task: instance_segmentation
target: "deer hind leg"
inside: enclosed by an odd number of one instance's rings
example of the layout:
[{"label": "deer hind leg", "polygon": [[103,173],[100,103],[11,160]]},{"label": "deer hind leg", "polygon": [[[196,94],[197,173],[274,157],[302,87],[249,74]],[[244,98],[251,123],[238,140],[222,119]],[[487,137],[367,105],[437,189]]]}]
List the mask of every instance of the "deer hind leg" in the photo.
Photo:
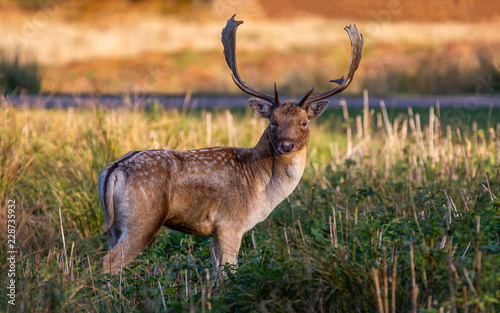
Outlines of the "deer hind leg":
[{"label": "deer hind leg", "polygon": [[130,227],[123,231],[117,243],[111,248],[111,243],[110,246],[111,249],[108,253],[103,259],[101,265],[104,272],[115,273],[119,272],[120,268],[132,261],[151,243],[161,226],[152,227],[151,226],[143,228],[139,227]]},{"label": "deer hind leg", "polygon": [[109,246],[110,250],[103,259],[100,266],[104,272],[116,273],[119,272],[120,268],[132,261],[138,255],[152,242],[155,236],[160,229],[165,215],[156,207],[145,201],[137,195],[134,200],[120,207],[115,212],[116,216],[114,225],[108,231]]}]

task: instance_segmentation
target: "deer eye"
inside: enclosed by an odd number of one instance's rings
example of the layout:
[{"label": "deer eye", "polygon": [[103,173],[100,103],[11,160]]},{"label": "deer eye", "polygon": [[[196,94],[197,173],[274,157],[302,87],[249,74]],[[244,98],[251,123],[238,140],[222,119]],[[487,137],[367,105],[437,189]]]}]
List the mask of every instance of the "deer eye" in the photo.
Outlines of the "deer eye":
[{"label": "deer eye", "polygon": [[302,127],[307,127],[308,123],[307,121],[303,121],[302,123]]}]

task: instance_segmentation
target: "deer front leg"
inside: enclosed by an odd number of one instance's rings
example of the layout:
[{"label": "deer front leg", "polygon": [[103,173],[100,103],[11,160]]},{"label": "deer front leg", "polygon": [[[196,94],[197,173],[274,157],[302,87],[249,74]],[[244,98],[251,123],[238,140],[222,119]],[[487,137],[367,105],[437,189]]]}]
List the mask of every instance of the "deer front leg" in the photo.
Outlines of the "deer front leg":
[{"label": "deer front leg", "polygon": [[238,234],[232,233],[230,234],[224,235],[212,238],[211,250],[212,258],[215,274],[219,273],[222,266],[226,264],[233,265],[237,266],[237,258],[241,242],[242,236]]}]

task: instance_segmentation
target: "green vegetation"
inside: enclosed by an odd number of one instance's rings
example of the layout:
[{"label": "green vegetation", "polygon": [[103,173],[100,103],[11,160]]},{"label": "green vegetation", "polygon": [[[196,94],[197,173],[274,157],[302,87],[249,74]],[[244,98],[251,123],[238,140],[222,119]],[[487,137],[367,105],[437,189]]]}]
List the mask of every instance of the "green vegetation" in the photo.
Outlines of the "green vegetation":
[{"label": "green vegetation", "polygon": [[[331,109],[312,125],[308,164],[302,180],[287,202],[280,204],[266,221],[258,225],[244,237],[237,270],[224,281],[213,282],[208,238],[186,235],[170,230],[164,231],[150,247],[118,276],[100,274],[97,267],[107,248],[106,235],[97,190],[98,173],[107,164],[132,149],[188,149],[224,145],[253,146],[267,124],[248,110],[179,111],[163,109],[153,102],[145,109],[123,108],[109,111],[92,102],[89,109],[47,110],[15,108],[4,102],[0,111],[0,179],[1,221],[7,220],[7,200],[16,200],[17,259],[16,267],[16,307],[8,305],[5,293],[0,297],[0,310],[12,312],[51,311],[124,311],[129,312],[156,311],[237,312],[255,311],[272,312],[376,312],[380,305],[390,309],[394,300],[396,312],[409,312],[415,305],[420,312],[500,312],[500,203],[497,197],[500,193],[500,115],[498,110],[455,111],[451,109],[372,111]],[[0,254],[0,285],[8,286],[6,253]],[[2,222],[0,230],[2,251],[6,251],[8,225]]]},{"label": "green vegetation", "polygon": [[41,78],[39,74],[39,68],[37,62],[21,62],[18,53],[12,58],[3,57],[0,61],[0,93],[3,94],[19,93],[23,91],[33,94],[37,94],[40,90],[41,84]]},{"label": "green vegetation", "polygon": [[15,0],[15,3],[19,4],[22,7],[28,9],[37,9],[45,5],[53,4],[55,2],[52,0]]}]

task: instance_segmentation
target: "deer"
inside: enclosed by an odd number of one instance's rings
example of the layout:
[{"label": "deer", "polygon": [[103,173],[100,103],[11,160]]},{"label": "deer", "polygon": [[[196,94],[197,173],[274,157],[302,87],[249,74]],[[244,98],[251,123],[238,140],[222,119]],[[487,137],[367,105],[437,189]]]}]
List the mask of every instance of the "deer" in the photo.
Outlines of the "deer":
[{"label": "deer", "polygon": [[159,150],[131,151],[109,165],[99,173],[98,189],[108,237],[109,250],[100,263],[100,268],[105,272],[115,273],[141,253],[153,240],[161,228],[176,230],[184,233],[211,237],[211,253],[213,266],[216,273],[226,264],[236,266],[242,237],[257,224],[265,220],[279,203],[290,195],[299,183],[306,165],[309,137],[309,122],[319,117],[329,105],[329,101],[325,99],[343,91],[350,85],[361,60],[364,39],[355,26],[345,27],[351,42],[351,55],[347,76],[329,81],[338,84],[334,89],[312,96],[316,82],[300,101],[292,100],[280,101],[275,82],[274,96],[257,91],[246,85],[239,75],[236,63],[236,30],[244,21],[236,21],[233,14],[222,31],[223,52],[234,83],[244,92],[252,96],[247,103],[259,117],[267,119],[269,123],[255,146],[251,148],[217,147],[185,151]]}]

